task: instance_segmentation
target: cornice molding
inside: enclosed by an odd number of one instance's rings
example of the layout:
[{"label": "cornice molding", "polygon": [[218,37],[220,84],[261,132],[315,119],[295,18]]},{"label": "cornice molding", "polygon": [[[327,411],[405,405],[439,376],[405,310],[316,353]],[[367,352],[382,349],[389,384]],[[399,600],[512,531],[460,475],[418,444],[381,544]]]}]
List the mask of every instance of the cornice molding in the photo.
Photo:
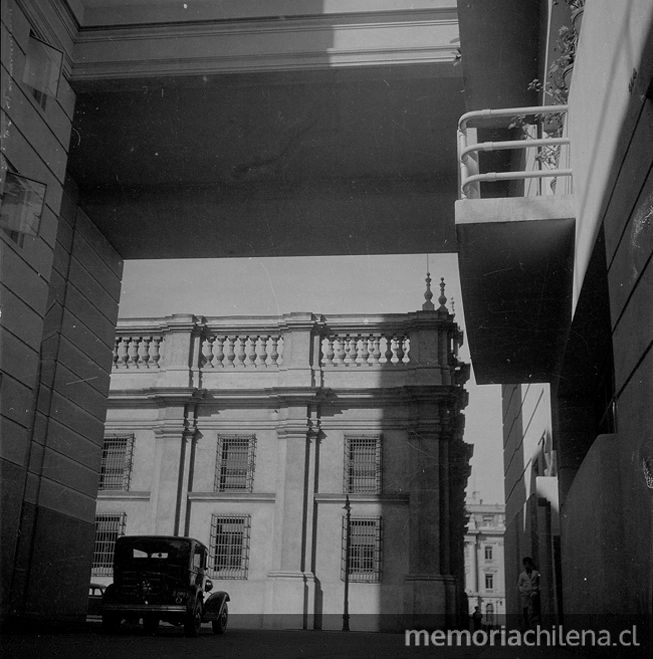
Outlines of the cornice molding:
[{"label": "cornice molding", "polygon": [[293,18],[285,20],[250,20],[120,26],[109,28],[84,28],[80,30],[74,53],[73,81],[120,78],[136,78],[170,75],[196,75],[247,72],[257,72],[398,64],[437,63],[453,63],[455,55],[454,41],[458,34],[456,14],[448,10],[419,10],[412,12],[386,12]]},{"label": "cornice molding", "polygon": [[[62,67],[64,75],[68,78],[74,65],[74,59],[73,55],[74,45],[79,35],[79,24],[67,4],[62,0],[51,0],[47,3],[37,0],[15,0],[16,4],[24,13],[37,35],[49,44],[63,52],[63,62]],[[62,42],[61,35],[54,21],[58,23],[69,40],[68,44]]]}]

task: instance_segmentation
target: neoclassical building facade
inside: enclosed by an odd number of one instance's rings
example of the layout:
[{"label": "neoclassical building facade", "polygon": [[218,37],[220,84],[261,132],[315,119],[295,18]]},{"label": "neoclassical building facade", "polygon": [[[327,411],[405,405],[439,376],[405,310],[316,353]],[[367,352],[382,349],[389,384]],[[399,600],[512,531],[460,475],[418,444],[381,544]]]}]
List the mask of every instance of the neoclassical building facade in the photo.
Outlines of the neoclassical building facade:
[{"label": "neoclassical building facade", "polygon": [[482,499],[473,498],[466,506],[469,517],[465,539],[465,586],[470,617],[478,606],[482,615],[482,624],[487,627],[495,627],[506,623],[506,591],[517,586],[506,582],[504,546],[505,524],[505,507],[501,504],[483,503]]},{"label": "neoclassical building facade", "polygon": [[471,447],[462,440],[468,366],[457,359],[462,335],[442,296],[439,309],[427,299],[422,312],[379,316],[325,316],[297,312],[276,317],[205,317],[185,315],[119,321],[117,330],[97,510],[93,581],[111,582],[111,546],[119,534],[173,534],[194,536],[210,547],[210,577],[230,593],[234,624],[314,628],[342,628],[347,563],[351,629],[391,629],[416,619],[451,626],[462,612],[464,495]]}]

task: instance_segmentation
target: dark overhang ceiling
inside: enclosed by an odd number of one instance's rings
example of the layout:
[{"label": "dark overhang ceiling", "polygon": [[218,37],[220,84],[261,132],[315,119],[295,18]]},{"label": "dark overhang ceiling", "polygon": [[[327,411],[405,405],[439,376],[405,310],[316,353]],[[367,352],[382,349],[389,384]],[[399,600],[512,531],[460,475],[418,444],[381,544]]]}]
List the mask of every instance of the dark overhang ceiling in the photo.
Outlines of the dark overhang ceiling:
[{"label": "dark overhang ceiling", "polygon": [[456,188],[456,122],[463,109],[460,77],[451,74],[451,64],[415,64],[327,70],[76,82],[77,102],[71,146],[70,173],[80,188],[81,204],[124,258],[425,252],[455,251],[453,210]]}]

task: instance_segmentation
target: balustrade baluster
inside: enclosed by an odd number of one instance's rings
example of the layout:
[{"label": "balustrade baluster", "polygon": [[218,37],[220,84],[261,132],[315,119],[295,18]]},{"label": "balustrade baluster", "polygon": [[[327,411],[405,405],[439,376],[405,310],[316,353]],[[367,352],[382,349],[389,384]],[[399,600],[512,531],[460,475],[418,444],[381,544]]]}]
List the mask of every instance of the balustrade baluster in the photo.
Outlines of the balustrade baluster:
[{"label": "balustrade baluster", "polygon": [[270,340],[270,349],[269,354],[270,364],[277,367],[279,358],[278,345],[279,339],[278,335],[271,335]]},{"label": "balustrade baluster", "polygon": [[411,361],[410,356],[410,338],[406,335],[403,340],[403,350],[404,354],[403,363],[408,363]]},{"label": "balustrade baluster", "polygon": [[115,367],[118,368],[124,367],[127,357],[127,352],[125,343],[123,338],[119,337],[116,342],[115,355]]},{"label": "balustrade baluster", "polygon": [[225,353],[227,361],[226,366],[229,367],[235,367],[234,360],[235,362],[235,337],[231,336],[226,336],[226,348]]},{"label": "balustrade baluster", "polygon": [[137,367],[138,355],[138,340],[134,337],[130,338],[127,350],[128,357],[127,364],[132,364]]},{"label": "balustrade baluster", "polygon": [[150,358],[154,368],[160,368],[159,362],[161,357],[161,353],[160,346],[162,339],[154,336],[150,344]]},{"label": "balustrade baluster", "polygon": [[384,342],[385,347],[384,352],[384,359],[383,363],[388,364],[392,364],[393,352],[392,339],[388,336],[382,338]]},{"label": "balustrade baluster", "polygon": [[374,365],[379,364],[381,359],[380,342],[380,338],[378,335],[374,335],[371,340],[372,346],[370,357],[370,363]]},{"label": "balustrade baluster", "polygon": [[149,368],[149,344],[152,337],[141,337],[141,338],[138,344],[138,351],[137,349],[138,361],[139,367]]},{"label": "balustrade baluster", "polygon": [[334,366],[339,366],[345,364],[345,344],[344,339],[338,338],[336,337],[334,340],[334,358],[333,362]]},{"label": "balustrade baluster", "polygon": [[396,352],[396,364],[401,365],[403,362],[404,353],[403,348],[403,344],[404,338],[400,335],[395,338]]},{"label": "balustrade baluster", "polygon": [[250,336],[245,339],[246,361],[244,365],[249,368],[254,368],[256,365],[257,354],[256,352],[258,340],[258,336],[252,337]]},{"label": "balustrade baluster", "polygon": [[267,351],[267,347],[268,341],[270,337],[266,334],[262,334],[264,335],[260,335],[257,344],[256,366],[261,367],[265,367],[268,365],[267,362],[268,356]]},{"label": "balustrade baluster", "polygon": [[224,368],[225,364],[224,363],[225,354],[224,351],[224,345],[225,337],[216,335],[213,340],[212,347],[213,358],[212,359],[212,363],[215,368]]},{"label": "balustrade baluster", "polygon": [[236,357],[237,359],[235,364],[237,368],[245,368],[245,358],[246,360],[245,344],[246,338],[239,336],[236,339],[236,343],[235,347],[236,351]]},{"label": "balustrade baluster", "polygon": [[360,342],[359,351],[357,360],[359,364],[368,365],[369,353],[369,346],[370,336],[363,336]]},{"label": "balustrade baluster", "polygon": [[201,368],[214,368],[213,359],[213,347],[214,339],[206,338],[202,341],[201,352],[203,360],[201,364]]}]

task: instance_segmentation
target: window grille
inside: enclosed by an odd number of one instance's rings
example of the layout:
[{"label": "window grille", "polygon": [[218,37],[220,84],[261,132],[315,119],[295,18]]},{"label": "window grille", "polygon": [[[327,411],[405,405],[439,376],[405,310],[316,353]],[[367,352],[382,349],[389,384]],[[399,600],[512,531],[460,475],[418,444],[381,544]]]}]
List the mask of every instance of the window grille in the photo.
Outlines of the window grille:
[{"label": "window grille", "polygon": [[345,436],[344,474],[344,493],[380,493],[382,489],[382,461],[381,436]]},{"label": "window grille", "polygon": [[218,434],[215,481],[215,491],[252,491],[254,470],[256,437],[252,434]]},{"label": "window grille", "polygon": [[100,514],[96,516],[95,522],[96,530],[92,568],[92,574],[96,576],[111,576],[113,568],[113,560],[115,544],[118,537],[124,535],[125,531],[125,521],[126,517],[125,513],[120,513],[116,514]]},{"label": "window grille", "polygon": [[209,569],[212,576],[222,579],[246,579],[248,570],[251,520],[249,515],[212,515],[209,565]]},{"label": "window grille", "polygon": [[128,490],[129,486],[132,466],[134,435],[129,433],[122,435],[111,435],[105,436],[102,457],[99,490]]},{"label": "window grille", "polygon": [[[380,582],[382,569],[382,546],[381,517],[373,518],[351,518],[349,532],[350,536],[349,551],[349,580],[353,582],[374,583]],[[347,518],[343,515],[342,538],[341,580],[345,578],[346,562]]]},{"label": "window grille", "polygon": [[486,545],[484,549],[484,556],[485,560],[492,560],[493,556],[493,549],[491,545]]},{"label": "window grille", "polygon": [[493,590],[494,585],[493,584],[493,574],[485,574],[485,588],[488,590]]}]

